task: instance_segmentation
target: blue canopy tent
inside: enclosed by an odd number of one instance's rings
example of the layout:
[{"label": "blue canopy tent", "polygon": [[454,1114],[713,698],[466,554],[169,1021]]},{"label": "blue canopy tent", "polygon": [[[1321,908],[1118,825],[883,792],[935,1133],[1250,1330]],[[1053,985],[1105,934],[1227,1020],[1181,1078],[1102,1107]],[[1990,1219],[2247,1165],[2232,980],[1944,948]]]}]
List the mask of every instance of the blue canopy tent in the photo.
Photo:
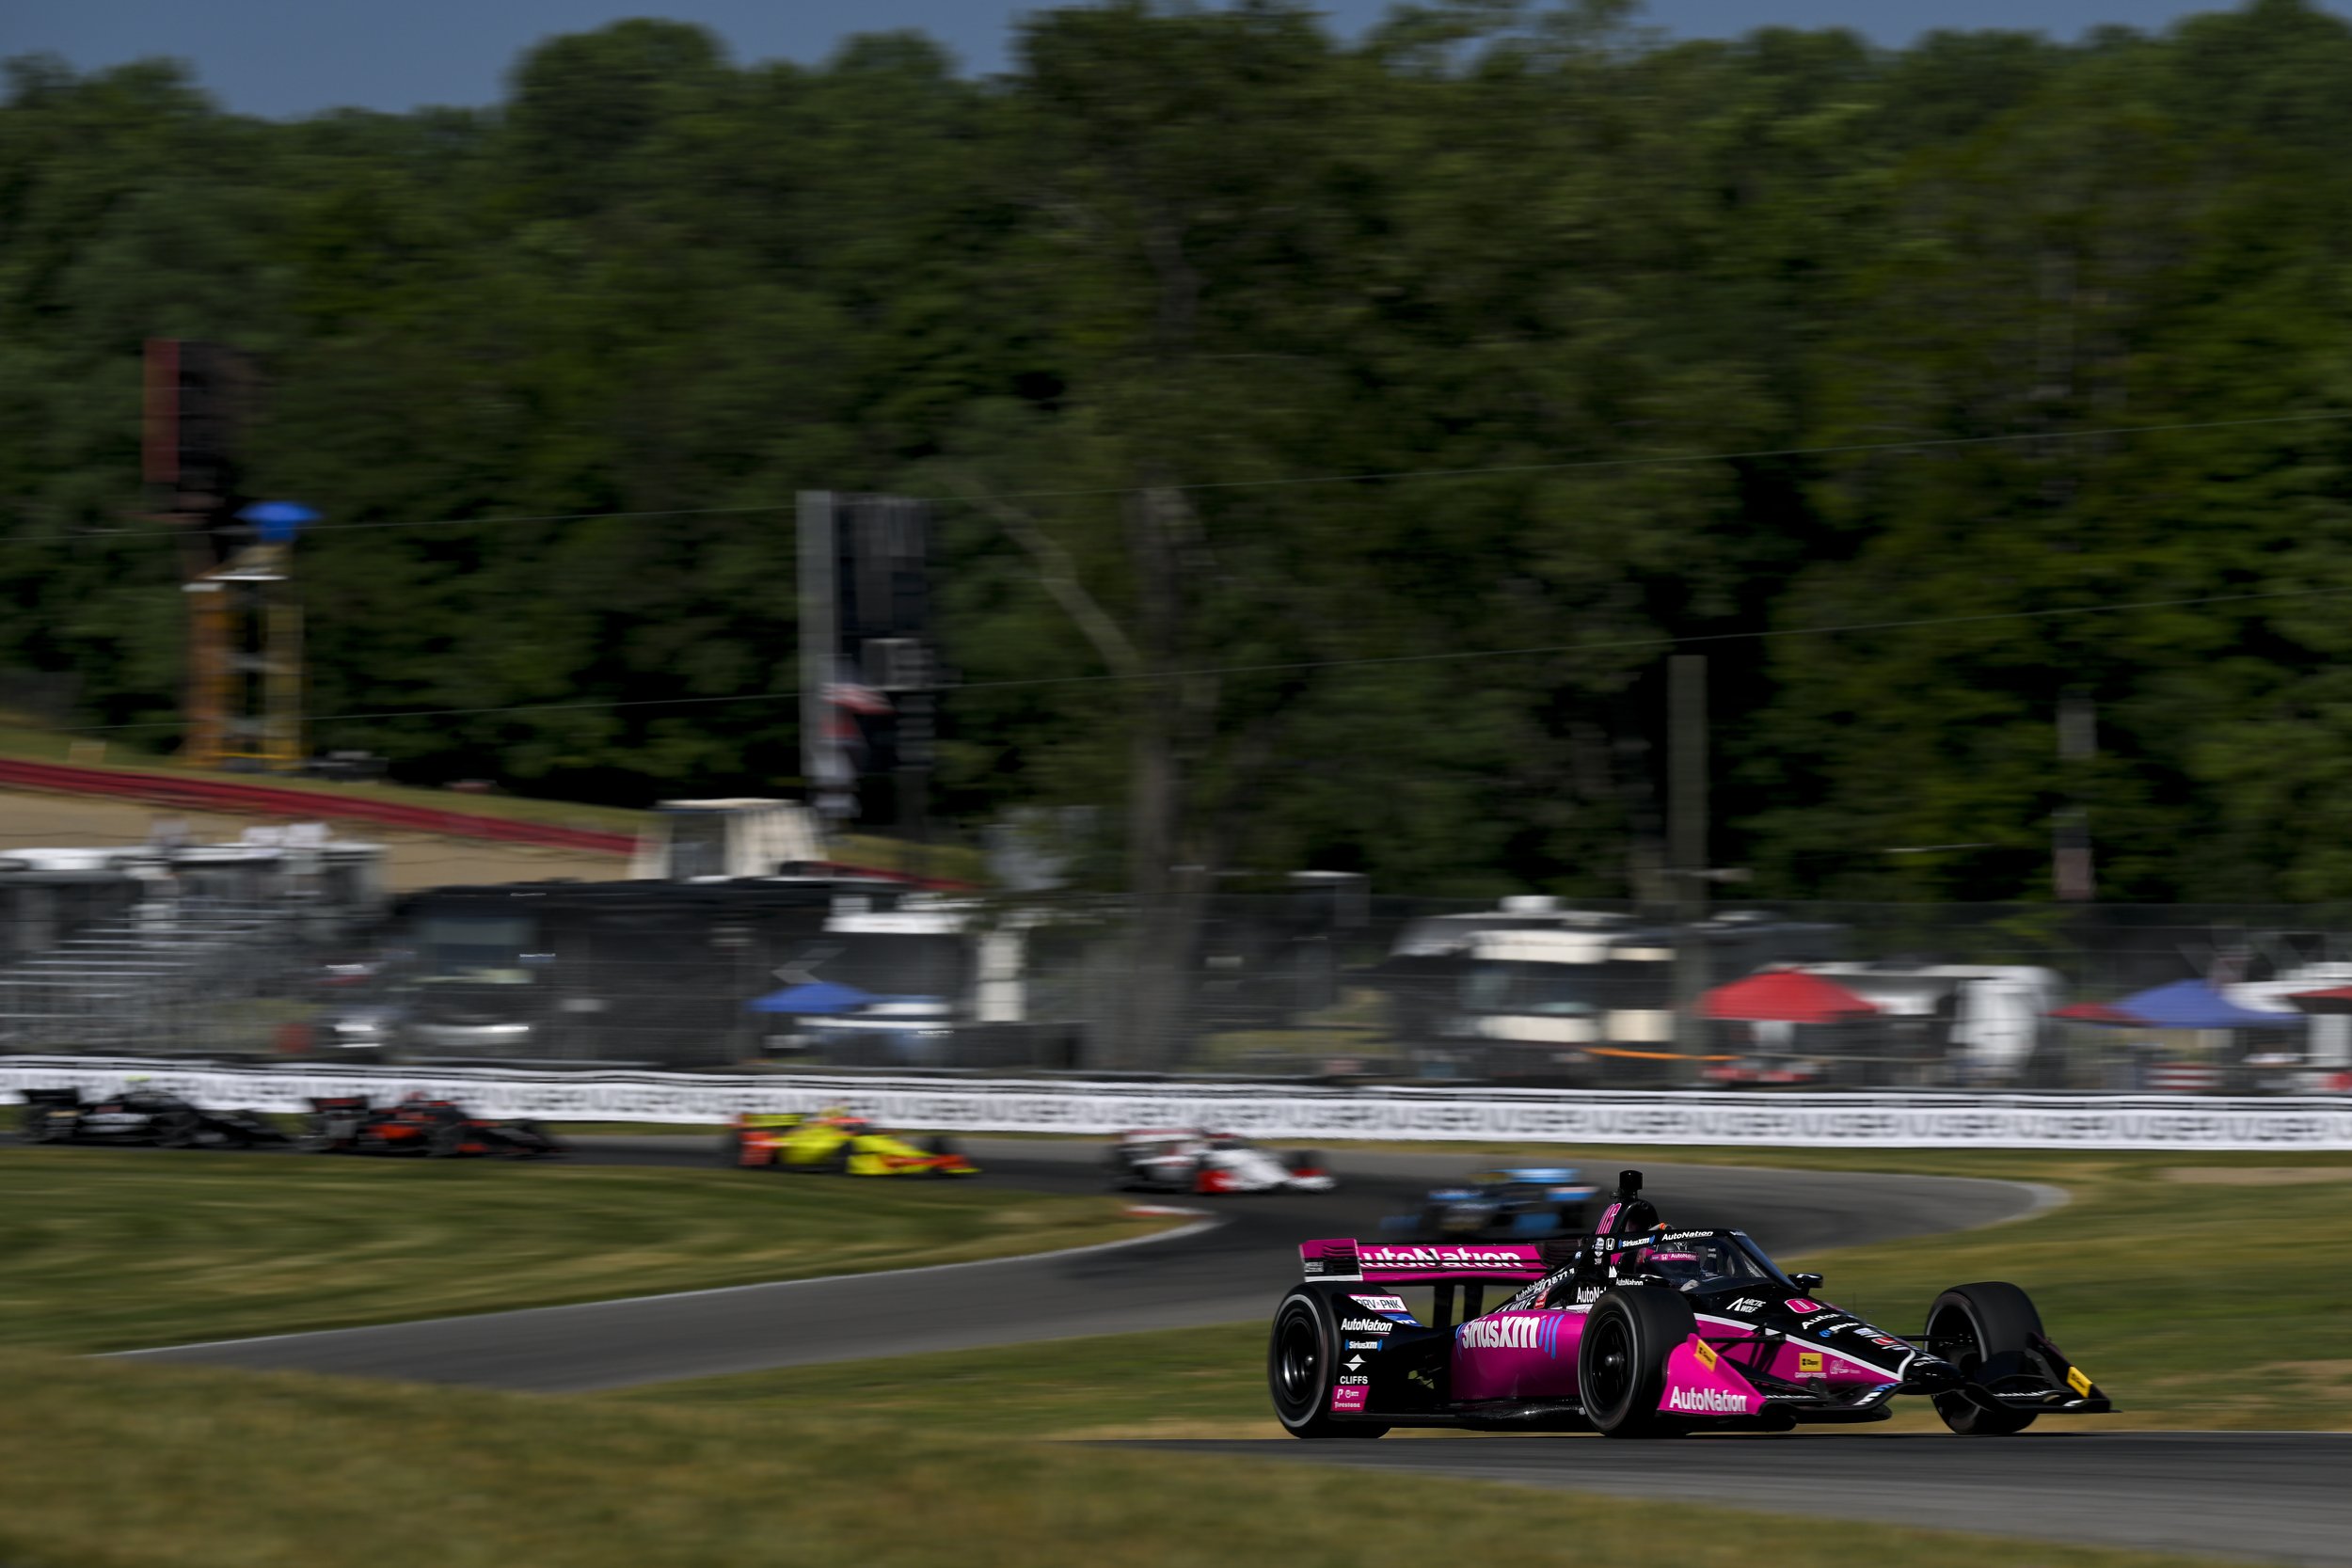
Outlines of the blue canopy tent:
[{"label": "blue canopy tent", "polygon": [[302,527],[318,520],[319,514],[296,501],[264,501],[246,506],[238,514],[241,518],[255,525],[260,537],[265,543],[281,544],[291,542]]},{"label": "blue canopy tent", "polygon": [[2302,1013],[2263,1011],[2246,1008],[2231,1001],[2204,979],[2186,979],[2138,992],[2109,1005],[2116,1013],[2126,1015],[2140,1027],[2188,1029],[2301,1029],[2309,1021]]},{"label": "blue canopy tent", "polygon": [[746,1004],[746,1010],[758,1013],[816,1017],[842,1015],[879,1000],[875,995],[853,986],[829,981],[816,981],[787,987],[754,999]]}]

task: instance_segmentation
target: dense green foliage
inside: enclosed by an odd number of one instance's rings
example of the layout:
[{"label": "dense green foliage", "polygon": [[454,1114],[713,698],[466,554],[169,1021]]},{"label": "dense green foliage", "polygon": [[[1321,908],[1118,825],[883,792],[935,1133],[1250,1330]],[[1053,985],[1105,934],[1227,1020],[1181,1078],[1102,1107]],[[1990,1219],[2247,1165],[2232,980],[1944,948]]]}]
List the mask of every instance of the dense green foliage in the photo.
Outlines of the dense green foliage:
[{"label": "dense green foliage", "polygon": [[[148,723],[173,711],[181,608],[168,543],[135,515],[140,339],[213,336],[253,347],[271,377],[262,478],[343,524],[303,544],[315,684],[320,742],[377,748],[420,780],[494,771],[521,788],[634,801],[683,788],[772,787],[797,771],[792,700],[794,681],[790,498],[804,486],[940,496],[948,657],[969,684],[947,702],[946,808],[971,821],[1016,804],[1124,801],[1131,864],[1362,867],[1386,890],[1628,892],[1655,865],[1663,638],[1979,616],[1986,620],[1711,643],[1719,863],[1753,863],[1770,895],[2027,897],[2045,883],[2050,813],[2084,800],[2114,895],[2254,899],[2352,894],[2342,599],[2253,598],[2078,616],[2081,607],[2347,587],[2346,423],[2312,420],[2082,438],[2074,433],[2352,409],[2352,28],[2293,0],[2062,46],[2023,35],[1938,34],[1893,53],[1832,31],[1657,46],[1607,0],[1549,14],[1457,0],[1341,44],[1288,5],[1178,14],[1125,6],[1034,13],[1009,76],[972,82],[917,37],[864,38],[821,69],[734,66],[695,28],[638,21],[539,46],[498,108],[262,122],[223,114],[167,65],[88,75],[16,61],[0,144],[0,667],[72,673],[83,723]],[[2100,759],[2061,766],[2051,721],[2067,688],[2100,703]],[[1528,647],[1538,654],[1416,664],[1332,662]],[[1483,472],[1307,485],[1264,481],[1432,469]]]}]

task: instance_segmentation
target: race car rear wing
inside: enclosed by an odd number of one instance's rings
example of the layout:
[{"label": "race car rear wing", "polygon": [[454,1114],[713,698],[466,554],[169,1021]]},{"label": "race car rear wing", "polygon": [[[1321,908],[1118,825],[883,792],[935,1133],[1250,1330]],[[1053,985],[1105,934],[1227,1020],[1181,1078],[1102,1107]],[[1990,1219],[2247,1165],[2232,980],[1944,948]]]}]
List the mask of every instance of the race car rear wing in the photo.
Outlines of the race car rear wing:
[{"label": "race car rear wing", "polygon": [[1544,1277],[1567,1260],[1558,1248],[1536,1243],[1364,1243],[1350,1239],[1327,1239],[1302,1243],[1300,1249],[1305,1279],[1392,1284],[1480,1284],[1498,1281],[1531,1282]]}]

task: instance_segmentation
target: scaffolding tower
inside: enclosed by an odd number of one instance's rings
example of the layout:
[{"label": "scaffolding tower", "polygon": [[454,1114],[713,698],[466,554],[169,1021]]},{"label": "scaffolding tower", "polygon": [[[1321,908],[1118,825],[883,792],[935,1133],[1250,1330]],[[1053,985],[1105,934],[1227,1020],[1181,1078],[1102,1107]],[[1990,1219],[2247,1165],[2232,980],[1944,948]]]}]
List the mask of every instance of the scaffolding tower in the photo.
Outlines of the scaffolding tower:
[{"label": "scaffolding tower", "polygon": [[293,540],[310,513],[289,502],[249,503],[245,493],[242,452],[256,381],[246,355],[223,345],[178,340],[150,340],[146,345],[145,470],[151,511],[179,531],[188,637],[183,758],[193,767],[278,771],[297,769],[304,758],[302,616],[293,578]]}]

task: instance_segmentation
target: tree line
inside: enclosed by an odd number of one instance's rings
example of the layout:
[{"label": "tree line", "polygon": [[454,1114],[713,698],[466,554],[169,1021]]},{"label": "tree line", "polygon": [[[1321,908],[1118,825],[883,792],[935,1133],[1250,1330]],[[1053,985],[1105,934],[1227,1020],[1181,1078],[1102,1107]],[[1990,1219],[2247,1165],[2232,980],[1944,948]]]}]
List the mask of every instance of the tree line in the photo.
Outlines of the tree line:
[{"label": "tree line", "polygon": [[[1666,654],[1708,655],[1716,864],[1752,867],[1761,896],[2015,898],[2045,895],[2053,814],[2086,812],[2105,897],[2273,900],[2352,895],[2352,29],[2297,0],[2191,18],[2163,34],[1936,33],[1891,50],[1837,31],[1762,30],[1734,41],[1662,42],[1615,0],[1545,11],[1465,0],[1404,8],[1352,43],[1288,3],[1197,11],[1120,4],[1032,13],[1007,74],[974,80],[918,35],[860,37],[820,67],[735,63],[697,27],[635,20],[533,48],[497,106],[264,121],[226,113],[167,61],[81,75],[39,56],[9,63],[0,154],[0,669],[72,675],[74,722],[160,727],[177,712],[182,610],[169,539],[137,519],[140,341],[168,335],[244,344],[267,372],[257,472],[333,523],[300,545],[315,714],[318,744],[375,750],[421,782],[493,771],[518,790],[640,803],[668,792],[775,788],[797,774],[791,498],[803,487],[933,496],[942,642],[963,685],[946,700],[935,814],[974,824],[1021,805],[1105,804],[1105,863],[1144,892],[1173,892],[1185,868],[1358,868],[1387,892],[1648,894],[1660,888]],[[2069,692],[2096,706],[2096,756],[2060,759],[2053,721]]]}]

